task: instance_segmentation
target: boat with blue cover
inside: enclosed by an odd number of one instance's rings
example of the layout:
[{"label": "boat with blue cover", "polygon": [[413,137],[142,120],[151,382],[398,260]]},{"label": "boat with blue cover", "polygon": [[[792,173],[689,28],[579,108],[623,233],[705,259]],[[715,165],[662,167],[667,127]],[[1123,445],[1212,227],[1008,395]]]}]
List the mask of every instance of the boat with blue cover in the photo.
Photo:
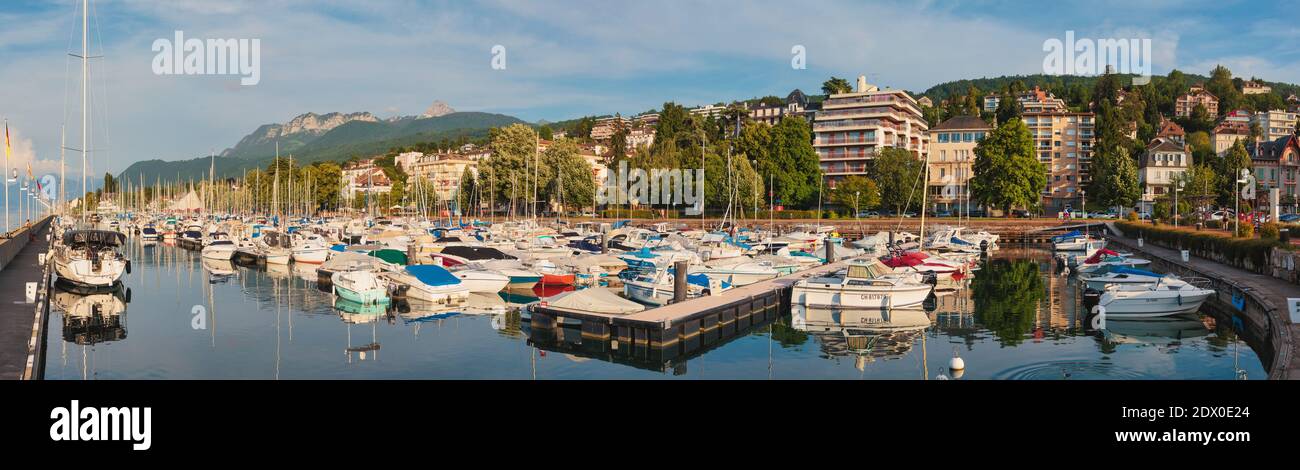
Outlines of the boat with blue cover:
[{"label": "boat with blue cover", "polygon": [[413,265],[397,268],[388,268],[380,275],[398,287],[398,294],[408,298],[447,305],[461,305],[468,299],[470,291],[467,287],[463,285],[460,279],[443,267],[435,265]]}]

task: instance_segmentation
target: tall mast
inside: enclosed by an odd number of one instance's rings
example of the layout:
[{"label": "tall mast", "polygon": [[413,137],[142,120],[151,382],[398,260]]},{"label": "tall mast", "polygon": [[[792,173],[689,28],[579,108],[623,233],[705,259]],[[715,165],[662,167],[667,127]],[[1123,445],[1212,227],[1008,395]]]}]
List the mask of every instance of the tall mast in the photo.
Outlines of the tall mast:
[{"label": "tall mast", "polygon": [[62,215],[66,210],[64,195],[65,187],[65,162],[66,140],[66,126],[61,126],[60,164],[60,174],[58,203],[60,208],[60,215]]},{"label": "tall mast", "polygon": [[[89,0],[83,0],[83,32],[82,43],[83,47],[81,56],[82,64],[82,81],[81,85],[82,107],[82,143],[81,147],[82,157],[82,183],[83,188],[81,200],[81,218],[84,223],[88,207],[87,196],[87,173],[88,133],[88,88],[88,10]],[[6,185],[6,207],[7,205],[8,192]]]}]

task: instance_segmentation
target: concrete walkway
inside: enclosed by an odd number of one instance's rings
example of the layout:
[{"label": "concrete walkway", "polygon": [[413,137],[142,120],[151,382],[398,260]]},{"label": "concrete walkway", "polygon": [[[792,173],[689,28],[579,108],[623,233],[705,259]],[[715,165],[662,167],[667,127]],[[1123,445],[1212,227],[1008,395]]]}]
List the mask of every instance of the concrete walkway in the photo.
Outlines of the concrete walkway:
[{"label": "concrete walkway", "polygon": [[[0,380],[15,380],[24,378],[27,371],[29,357],[32,352],[37,303],[26,303],[26,282],[39,282],[44,270],[38,263],[38,254],[48,252],[49,242],[44,238],[49,229],[47,224],[41,224],[34,241],[29,242],[0,272]],[[16,234],[17,237],[27,237],[26,231]],[[36,348],[41,347],[41,338],[37,338]],[[33,364],[34,370],[39,370],[40,364]],[[10,239],[2,242],[9,243]]]},{"label": "concrete walkway", "polygon": [[1269,276],[1255,273],[1194,256],[1189,257],[1189,262],[1183,262],[1179,251],[1147,243],[1139,249],[1137,240],[1117,235],[1121,233],[1113,223],[1107,225],[1112,234],[1109,238],[1149,257],[1156,257],[1168,263],[1199,272],[1208,277],[1220,280],[1248,293],[1253,293],[1271,317],[1272,324],[1286,326],[1279,336],[1286,344],[1275,345],[1276,350],[1275,361],[1285,360],[1287,364],[1275,363],[1270,378],[1289,379],[1300,379],[1300,330],[1300,326],[1290,320],[1287,298],[1300,298],[1300,286]]}]

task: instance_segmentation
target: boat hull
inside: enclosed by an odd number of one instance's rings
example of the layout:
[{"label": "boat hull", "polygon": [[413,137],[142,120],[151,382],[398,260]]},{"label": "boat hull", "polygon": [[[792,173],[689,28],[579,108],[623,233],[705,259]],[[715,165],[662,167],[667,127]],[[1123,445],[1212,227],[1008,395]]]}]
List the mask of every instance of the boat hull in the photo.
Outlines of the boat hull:
[{"label": "boat hull", "polygon": [[898,308],[914,306],[923,303],[929,296],[932,290],[931,286],[927,285],[877,287],[873,286],[854,286],[847,288],[841,285],[802,282],[795,285],[792,292],[792,303],[812,308],[869,309]]}]

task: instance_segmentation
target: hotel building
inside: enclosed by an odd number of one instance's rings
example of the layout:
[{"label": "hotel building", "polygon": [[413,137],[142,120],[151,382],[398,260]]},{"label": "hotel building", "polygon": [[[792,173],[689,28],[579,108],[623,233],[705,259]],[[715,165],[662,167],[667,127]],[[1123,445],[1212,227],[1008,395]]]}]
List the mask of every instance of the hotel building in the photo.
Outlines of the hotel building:
[{"label": "hotel building", "polygon": [[813,146],[819,157],[822,172],[829,186],[833,188],[838,181],[849,175],[866,175],[869,163],[882,147],[894,147],[908,150],[918,158],[923,158],[929,150],[928,126],[916,101],[906,91],[891,89],[881,90],[866,82],[865,76],[858,76],[856,92],[829,95],[816,114],[813,127],[815,137]]}]

